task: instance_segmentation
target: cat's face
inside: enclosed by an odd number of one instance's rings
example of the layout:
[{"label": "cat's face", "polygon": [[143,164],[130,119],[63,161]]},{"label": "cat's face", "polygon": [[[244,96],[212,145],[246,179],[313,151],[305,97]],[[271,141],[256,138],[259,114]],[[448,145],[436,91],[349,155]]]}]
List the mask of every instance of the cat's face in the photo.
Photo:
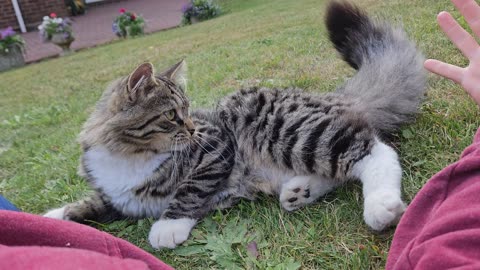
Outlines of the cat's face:
[{"label": "cat's face", "polygon": [[109,101],[109,109],[114,112],[114,116],[106,121],[110,133],[115,133],[114,137],[123,148],[135,152],[151,151],[159,153],[182,149],[189,144],[195,131],[194,125],[189,115],[189,103],[179,82],[184,81],[184,62],[182,61],[161,74],[154,74],[153,68],[150,63],[143,64],[136,68],[129,77],[119,83]]}]

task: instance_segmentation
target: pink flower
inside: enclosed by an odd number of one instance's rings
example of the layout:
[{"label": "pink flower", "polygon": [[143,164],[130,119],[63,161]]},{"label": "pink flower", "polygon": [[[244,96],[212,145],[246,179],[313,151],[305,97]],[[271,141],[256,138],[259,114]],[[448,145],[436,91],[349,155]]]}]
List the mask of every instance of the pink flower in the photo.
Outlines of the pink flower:
[{"label": "pink flower", "polygon": [[52,18],[56,18],[57,17],[56,13],[51,13],[50,16]]},{"label": "pink flower", "polygon": [[120,8],[119,11],[121,14],[125,13],[126,11],[126,9],[124,8]]},{"label": "pink flower", "polygon": [[131,20],[135,20],[136,19],[136,15],[134,12],[131,16]]}]

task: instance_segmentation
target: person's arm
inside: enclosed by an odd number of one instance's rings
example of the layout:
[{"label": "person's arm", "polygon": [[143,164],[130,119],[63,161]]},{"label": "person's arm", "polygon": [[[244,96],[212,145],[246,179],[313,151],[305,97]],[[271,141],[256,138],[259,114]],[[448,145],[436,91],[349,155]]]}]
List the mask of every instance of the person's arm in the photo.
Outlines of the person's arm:
[{"label": "person's arm", "polygon": [[[426,60],[424,65],[426,69],[441,76],[445,77],[461,85],[479,106],[480,104],[480,46],[472,36],[458,24],[452,16],[447,12],[443,11],[438,15],[437,20],[439,25],[449,38],[463,54],[463,55],[469,59],[469,65],[463,68],[436,60],[432,59]],[[473,0],[451,0],[464,17],[476,36],[480,38],[480,6]]]}]

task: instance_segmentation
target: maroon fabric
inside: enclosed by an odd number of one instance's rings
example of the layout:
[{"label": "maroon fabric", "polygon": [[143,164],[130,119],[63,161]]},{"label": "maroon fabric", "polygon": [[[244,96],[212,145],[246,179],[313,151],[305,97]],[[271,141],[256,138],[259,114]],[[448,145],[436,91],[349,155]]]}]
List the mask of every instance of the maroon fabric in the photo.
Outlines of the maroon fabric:
[{"label": "maroon fabric", "polygon": [[173,269],[148,253],[125,241],[90,227],[72,222],[51,219],[25,213],[0,210],[0,269],[16,270],[21,269],[66,269],[70,270],[81,269],[139,269],[168,270]]},{"label": "maroon fabric", "polygon": [[479,128],[472,145],[465,149],[460,160],[444,169],[429,180],[416,196],[408,208],[397,227],[389,253],[386,269],[427,269],[480,269],[480,130]]}]

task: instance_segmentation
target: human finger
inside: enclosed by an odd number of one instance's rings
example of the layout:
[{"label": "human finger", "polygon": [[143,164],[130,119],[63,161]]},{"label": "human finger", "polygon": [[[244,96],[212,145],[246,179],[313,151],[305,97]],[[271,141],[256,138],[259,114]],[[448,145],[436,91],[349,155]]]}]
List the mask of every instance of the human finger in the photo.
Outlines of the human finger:
[{"label": "human finger", "polygon": [[480,37],[480,7],[476,2],[475,0],[452,0],[453,3],[464,17],[470,27],[477,37]]},{"label": "human finger", "polygon": [[439,25],[449,38],[464,55],[468,58],[473,58],[479,46],[475,39],[455,21],[453,17],[449,13],[444,11],[437,16],[437,20]]},{"label": "human finger", "polygon": [[431,59],[429,59],[425,61],[424,66],[426,69],[434,73],[454,81],[454,82],[459,83],[461,82],[463,75],[464,69],[457,66],[446,63],[437,60]]}]

